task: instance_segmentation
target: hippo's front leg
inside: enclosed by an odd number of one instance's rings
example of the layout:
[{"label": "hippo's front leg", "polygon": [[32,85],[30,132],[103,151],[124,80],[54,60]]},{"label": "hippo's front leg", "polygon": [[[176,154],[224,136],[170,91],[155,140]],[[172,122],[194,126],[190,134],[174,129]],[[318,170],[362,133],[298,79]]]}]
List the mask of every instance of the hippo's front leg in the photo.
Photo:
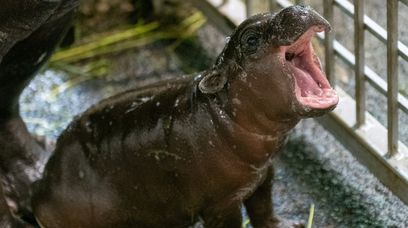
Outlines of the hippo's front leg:
[{"label": "hippo's front leg", "polygon": [[[218,207],[215,209],[206,210],[203,214],[204,226],[206,228],[241,228],[242,226],[242,217],[240,207],[241,206],[237,205],[232,208],[225,209],[221,209]],[[223,207],[223,203],[220,203],[220,206]]]},{"label": "hippo's front leg", "polygon": [[277,218],[273,213],[272,195],[271,195],[274,172],[273,166],[270,166],[266,175],[267,175],[264,181],[256,190],[251,197],[248,198],[244,203],[252,225],[255,228],[275,228],[304,227],[303,225],[299,223],[282,220]]}]

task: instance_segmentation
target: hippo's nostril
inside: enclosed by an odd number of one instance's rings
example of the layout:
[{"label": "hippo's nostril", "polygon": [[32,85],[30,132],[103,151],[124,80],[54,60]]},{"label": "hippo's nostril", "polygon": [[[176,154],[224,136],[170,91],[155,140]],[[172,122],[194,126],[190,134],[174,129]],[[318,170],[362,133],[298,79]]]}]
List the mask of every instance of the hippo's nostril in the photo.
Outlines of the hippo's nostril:
[{"label": "hippo's nostril", "polygon": [[285,54],[285,59],[288,61],[292,61],[295,56],[295,53],[291,53],[287,52]]}]

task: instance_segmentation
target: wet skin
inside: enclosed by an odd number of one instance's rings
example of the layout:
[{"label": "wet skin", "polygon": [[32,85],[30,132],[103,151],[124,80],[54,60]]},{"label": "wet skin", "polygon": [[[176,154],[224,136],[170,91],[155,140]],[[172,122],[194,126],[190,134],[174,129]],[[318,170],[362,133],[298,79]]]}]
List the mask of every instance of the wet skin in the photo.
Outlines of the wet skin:
[{"label": "wet skin", "polygon": [[[284,227],[292,224],[279,222],[273,214],[271,198],[271,182],[273,174],[270,160],[279,150],[288,132],[302,118],[322,115],[335,107],[338,99],[325,77],[310,45],[310,39],[316,32],[330,29],[328,23],[310,8],[297,6],[288,8],[275,15],[267,13],[250,18],[239,26],[212,68],[199,74],[128,91],[103,101],[75,119],[59,138],[55,152],[48,163],[42,180],[36,183],[32,206],[36,217],[43,227],[186,227],[201,219],[206,227],[241,227],[240,205],[244,203],[254,227]],[[32,183],[41,176],[41,168],[48,156],[29,134],[19,115],[18,96],[39,68],[48,58],[70,23],[73,8],[78,4],[76,0],[50,1],[4,1],[0,10],[2,41],[0,48],[0,176],[3,184],[0,188],[0,227],[29,227],[18,217],[30,222]]]},{"label": "wet skin", "polygon": [[271,198],[272,172],[271,159],[280,149],[288,133],[302,118],[319,116],[333,109],[339,100],[327,81],[309,40],[317,32],[328,30],[330,24],[309,7],[297,6],[284,9],[276,15],[268,13],[249,18],[238,27],[212,68],[197,75],[159,83],[125,92],[103,101],[76,118],[58,139],[56,148],[47,165],[42,179],[37,184],[32,202],[34,213],[39,223],[44,227],[187,227],[201,219],[206,227],[242,227],[240,208],[244,203],[254,227],[283,227],[293,225],[281,222],[273,215]]}]

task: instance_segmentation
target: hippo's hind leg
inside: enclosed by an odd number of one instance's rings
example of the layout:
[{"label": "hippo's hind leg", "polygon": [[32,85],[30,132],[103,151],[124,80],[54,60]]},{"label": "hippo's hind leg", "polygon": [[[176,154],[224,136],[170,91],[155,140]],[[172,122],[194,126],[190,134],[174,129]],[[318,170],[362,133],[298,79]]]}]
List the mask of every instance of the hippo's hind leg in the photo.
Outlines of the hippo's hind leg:
[{"label": "hippo's hind leg", "polygon": [[77,4],[77,0],[69,0],[53,1],[41,0],[37,1],[31,0],[18,0],[14,1],[0,1],[0,16],[1,20],[0,27],[0,154],[0,174],[2,189],[0,196],[0,203],[7,203],[7,207],[0,211],[0,223],[9,224],[0,227],[15,227],[12,222],[6,222],[16,216],[34,223],[31,213],[30,198],[32,182],[40,177],[40,169],[47,158],[47,155],[31,136],[19,114],[19,98],[21,93],[39,69],[47,60],[63,36],[71,21],[73,8]]},{"label": "hippo's hind leg", "polygon": [[[2,197],[0,197],[0,227],[5,228],[9,228],[13,227],[17,228],[24,227],[29,227],[19,219],[15,219],[10,212],[7,204],[4,198]],[[1,184],[0,186],[0,196],[4,195],[3,194],[3,190]]]},{"label": "hippo's hind leg", "polygon": [[255,228],[275,228],[304,227],[301,223],[293,222],[279,219],[275,216],[273,212],[272,195],[272,184],[274,173],[273,165],[268,168],[267,176],[264,181],[257,189],[250,198],[249,198],[244,202],[252,225]]}]

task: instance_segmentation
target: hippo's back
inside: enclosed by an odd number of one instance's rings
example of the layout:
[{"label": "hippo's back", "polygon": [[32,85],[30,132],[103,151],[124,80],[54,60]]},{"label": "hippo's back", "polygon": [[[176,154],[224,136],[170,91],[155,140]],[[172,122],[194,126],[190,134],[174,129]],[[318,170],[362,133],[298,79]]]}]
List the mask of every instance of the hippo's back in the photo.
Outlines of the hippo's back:
[{"label": "hippo's back", "polygon": [[[74,120],[58,139],[56,149],[48,162],[42,179],[36,183],[33,201],[34,214],[41,225],[47,227],[154,227],[155,218],[148,218],[154,215],[154,207],[158,206],[163,207],[158,204],[139,209],[138,204],[145,206],[150,197],[147,189],[151,185],[155,185],[154,180],[165,179],[168,170],[158,168],[156,172],[143,174],[143,170],[149,166],[155,165],[155,151],[145,149],[154,145],[165,145],[165,129],[169,114],[180,115],[185,111],[189,102],[193,82],[192,77],[166,82],[132,91],[128,91],[103,101],[91,108],[82,115]],[[164,195],[163,202],[172,201],[178,201],[177,196],[168,197]],[[142,220],[150,225],[138,223],[133,216],[138,215]],[[174,187],[170,182],[166,188],[173,192],[178,191],[169,189]],[[177,218],[176,211],[171,217]]]}]

